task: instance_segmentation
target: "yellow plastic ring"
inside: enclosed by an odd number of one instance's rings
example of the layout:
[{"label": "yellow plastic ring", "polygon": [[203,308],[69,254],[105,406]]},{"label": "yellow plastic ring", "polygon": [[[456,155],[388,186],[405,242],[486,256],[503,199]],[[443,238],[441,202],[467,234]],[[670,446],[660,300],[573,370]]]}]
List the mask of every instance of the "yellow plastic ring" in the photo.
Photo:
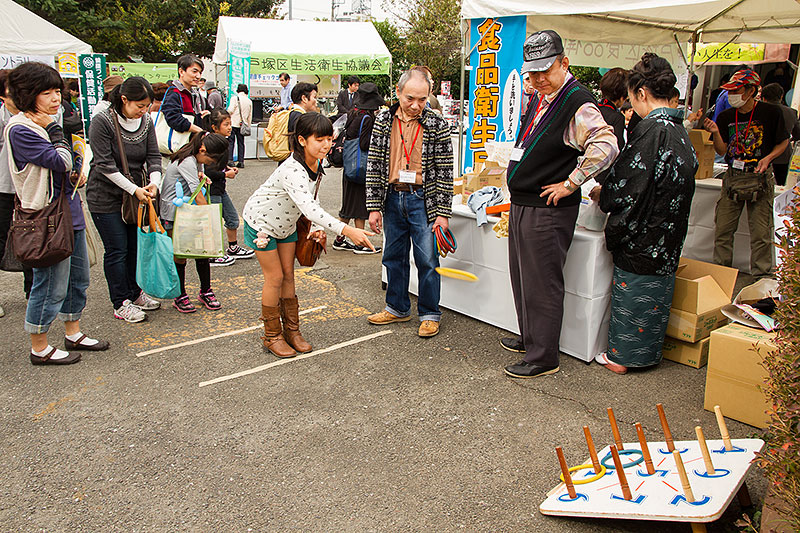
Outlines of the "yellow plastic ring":
[{"label": "yellow plastic ring", "polygon": [[[574,485],[588,484],[602,478],[606,474],[607,470],[605,466],[601,464],[600,472],[589,478],[578,480],[572,480]],[[594,468],[592,464],[584,464],[578,466],[570,467],[569,470],[570,473],[581,470],[586,469],[592,469]],[[561,481],[564,482],[563,473],[560,476]]]}]

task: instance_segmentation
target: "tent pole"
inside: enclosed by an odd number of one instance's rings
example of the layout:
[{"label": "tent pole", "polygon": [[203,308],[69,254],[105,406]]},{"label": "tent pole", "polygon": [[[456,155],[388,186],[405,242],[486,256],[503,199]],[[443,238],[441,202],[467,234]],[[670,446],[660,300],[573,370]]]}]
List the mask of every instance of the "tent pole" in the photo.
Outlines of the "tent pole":
[{"label": "tent pole", "polygon": [[458,122],[458,161],[457,165],[459,176],[462,172],[464,151],[464,122],[463,118],[464,112],[464,107],[463,103],[464,97],[465,71],[465,44],[464,19],[462,18],[460,23],[461,45],[460,86]]},{"label": "tent pole", "polygon": [[689,95],[692,94],[692,105],[694,99],[691,90],[692,77],[694,73],[694,69],[696,50],[698,35],[697,31],[692,33],[690,59],[688,67],[686,99],[684,107],[684,120],[689,116]]}]

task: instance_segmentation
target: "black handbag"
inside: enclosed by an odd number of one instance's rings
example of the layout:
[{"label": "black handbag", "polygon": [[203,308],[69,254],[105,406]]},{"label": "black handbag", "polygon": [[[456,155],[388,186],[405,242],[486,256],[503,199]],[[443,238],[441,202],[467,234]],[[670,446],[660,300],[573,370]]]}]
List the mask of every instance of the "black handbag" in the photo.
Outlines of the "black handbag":
[{"label": "black handbag", "polygon": [[13,249],[13,244],[11,240],[7,238],[5,247],[2,258],[0,261],[0,270],[8,272],[24,272],[24,266],[17,258]]},{"label": "black handbag", "polygon": [[65,193],[67,177],[65,175],[59,195],[52,200],[50,204],[39,210],[24,209],[21,205],[19,198],[15,196],[15,206],[13,218],[8,238],[17,258],[23,265],[35,268],[45,268],[56,264],[71,256],[73,252],[74,242],[74,235],[71,212],[67,197]]}]

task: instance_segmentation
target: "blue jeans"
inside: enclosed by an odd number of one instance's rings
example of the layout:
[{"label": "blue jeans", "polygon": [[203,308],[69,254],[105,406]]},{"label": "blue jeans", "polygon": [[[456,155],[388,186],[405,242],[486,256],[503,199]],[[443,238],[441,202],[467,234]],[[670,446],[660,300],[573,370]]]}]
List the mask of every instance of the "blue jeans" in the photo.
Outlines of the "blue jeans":
[{"label": "blue jeans", "polygon": [[441,279],[435,268],[439,266],[439,257],[436,251],[432,223],[428,223],[424,199],[424,192],[421,188],[413,192],[400,192],[389,189],[384,208],[384,225],[385,244],[382,261],[387,273],[386,310],[395,316],[404,317],[409,316],[411,304],[408,292],[410,269],[409,254],[413,245],[414,260],[418,271],[419,290],[418,295],[418,313],[420,321],[426,320],[439,321],[441,316],[439,306]]},{"label": "blue jeans", "polygon": [[139,297],[141,290],[136,281],[137,247],[137,226],[133,224],[127,224],[122,220],[121,211],[111,213],[91,213],[105,249],[103,262],[105,277],[108,285],[109,295],[114,309],[120,308],[126,299],[133,301]]},{"label": "blue jeans", "polygon": [[78,321],[86,303],[86,293],[90,279],[89,262],[84,230],[74,230],[74,250],[70,257],[50,267],[33,269],[33,284],[27,306],[24,328],[26,332],[33,334],[46,333],[56,317],[64,321]]},{"label": "blue jeans", "polygon": [[238,229],[239,225],[239,215],[230,197],[226,191],[222,196],[215,195],[211,195],[210,199],[212,204],[222,204],[222,212],[225,228],[233,230],[234,229]]}]

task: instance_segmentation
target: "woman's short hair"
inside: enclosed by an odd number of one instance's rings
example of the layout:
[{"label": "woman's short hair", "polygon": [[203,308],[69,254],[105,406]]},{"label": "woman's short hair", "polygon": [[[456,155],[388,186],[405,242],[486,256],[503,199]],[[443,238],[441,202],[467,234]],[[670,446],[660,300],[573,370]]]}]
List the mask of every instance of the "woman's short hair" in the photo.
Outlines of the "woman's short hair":
[{"label": "woman's short hair", "polygon": [[627,88],[626,84],[628,75],[628,71],[619,67],[611,69],[603,75],[599,83],[599,87],[601,92],[602,97],[612,102],[627,97]]},{"label": "woman's short hair", "polygon": [[635,92],[642,88],[647,88],[656,99],[669,99],[673,89],[677,80],[671,66],[667,60],[653,53],[648,52],[643,55],[641,59],[629,72],[627,87],[630,92]]},{"label": "woman's short hair", "polygon": [[63,80],[56,69],[42,63],[34,62],[26,62],[13,69],[8,75],[6,83],[15,106],[22,112],[36,112],[36,99],[39,94],[52,89],[63,90]]},{"label": "woman's short hair", "polygon": [[248,88],[246,84],[238,84],[237,89],[237,93],[241,92],[245,94],[249,94],[249,92]]}]

